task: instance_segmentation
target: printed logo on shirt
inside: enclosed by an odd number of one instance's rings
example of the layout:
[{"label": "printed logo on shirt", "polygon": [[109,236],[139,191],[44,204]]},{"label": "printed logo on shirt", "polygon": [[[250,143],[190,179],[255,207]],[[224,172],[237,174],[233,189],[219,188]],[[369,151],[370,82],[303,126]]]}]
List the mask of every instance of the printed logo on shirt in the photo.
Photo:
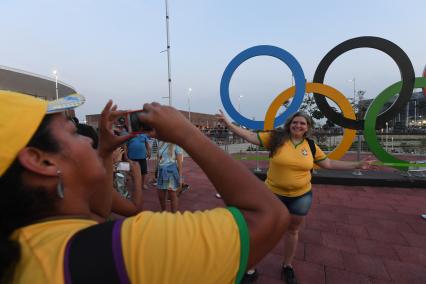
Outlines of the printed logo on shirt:
[{"label": "printed logo on shirt", "polygon": [[302,149],[301,152],[303,156],[307,156],[308,153],[306,149]]}]

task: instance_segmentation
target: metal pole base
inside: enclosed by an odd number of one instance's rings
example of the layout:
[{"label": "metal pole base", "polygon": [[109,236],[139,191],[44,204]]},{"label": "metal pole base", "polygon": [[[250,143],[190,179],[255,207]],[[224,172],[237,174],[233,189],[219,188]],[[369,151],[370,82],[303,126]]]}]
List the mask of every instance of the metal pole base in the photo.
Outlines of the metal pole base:
[{"label": "metal pole base", "polygon": [[259,158],[258,153],[260,146],[257,146],[256,149],[256,154],[255,152],[256,156],[256,168],[253,170],[256,172],[261,172],[261,169],[259,167]]},{"label": "metal pole base", "polygon": [[359,170],[360,169],[356,170],[353,172],[352,173],[353,175],[360,176],[365,175]]}]

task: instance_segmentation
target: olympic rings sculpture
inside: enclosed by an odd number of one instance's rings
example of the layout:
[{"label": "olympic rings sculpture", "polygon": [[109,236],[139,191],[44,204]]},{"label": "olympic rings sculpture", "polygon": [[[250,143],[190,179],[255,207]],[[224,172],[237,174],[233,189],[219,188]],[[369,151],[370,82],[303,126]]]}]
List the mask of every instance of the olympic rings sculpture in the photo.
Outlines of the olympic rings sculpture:
[{"label": "olympic rings sculpture", "polygon": [[[407,161],[401,160],[387,153],[380,145],[377,139],[376,130],[382,128],[384,124],[400,111],[408,103],[414,88],[426,88],[426,77],[415,78],[414,69],[408,56],[400,47],[388,40],[378,37],[364,36],[346,40],[330,50],[320,62],[315,72],[312,83],[306,82],[302,68],[295,58],[288,52],[278,47],[266,45],[254,46],[243,51],[233,58],[226,68],[221,79],[220,90],[221,100],[225,110],[233,120],[245,127],[256,130],[271,130],[275,127],[282,125],[287,118],[298,110],[302,104],[305,93],[314,93],[314,98],[319,110],[331,121],[345,129],[341,143],[327,156],[332,159],[340,159],[350,148],[356,135],[356,130],[364,130],[364,138],[372,153],[382,162],[399,169],[405,169],[413,165]],[[366,47],[379,50],[390,56],[395,62],[400,70],[401,80],[382,91],[373,101],[370,105],[363,120],[357,120],[351,105],[345,96],[333,87],[323,84],[326,71],[334,60],[344,53],[353,49]],[[257,56],[271,56],[280,60],[290,68],[295,79],[295,86],[285,90],[276,97],[267,110],[264,121],[255,121],[248,119],[237,112],[230,101],[229,86],[233,73],[244,61]],[[279,108],[292,97],[294,97],[288,108],[280,116],[275,117]],[[341,114],[334,111],[327,103],[326,97],[334,101],[341,110]],[[388,109],[381,113],[380,112],[384,104],[398,94],[394,102]]]}]

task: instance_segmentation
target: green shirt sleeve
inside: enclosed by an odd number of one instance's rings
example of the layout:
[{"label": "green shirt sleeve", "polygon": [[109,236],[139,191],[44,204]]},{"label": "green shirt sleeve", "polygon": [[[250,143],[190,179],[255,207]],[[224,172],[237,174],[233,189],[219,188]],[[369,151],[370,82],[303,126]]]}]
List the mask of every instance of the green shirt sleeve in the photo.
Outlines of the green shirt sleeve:
[{"label": "green shirt sleeve", "polygon": [[264,147],[263,142],[260,136],[259,132],[257,132],[257,137],[260,143],[260,146],[263,147]]},{"label": "green shirt sleeve", "polygon": [[235,283],[240,283],[247,269],[248,260],[249,252],[249,244],[250,242],[249,237],[249,233],[248,229],[247,224],[240,210],[235,207],[229,207],[227,208],[233,216],[239,229],[240,237],[240,263]]}]

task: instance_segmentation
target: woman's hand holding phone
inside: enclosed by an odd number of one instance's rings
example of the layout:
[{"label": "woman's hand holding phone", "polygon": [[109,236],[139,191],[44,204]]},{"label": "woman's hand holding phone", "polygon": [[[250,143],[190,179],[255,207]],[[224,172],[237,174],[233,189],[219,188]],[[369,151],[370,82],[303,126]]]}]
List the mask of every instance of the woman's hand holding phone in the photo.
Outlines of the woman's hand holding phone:
[{"label": "woman's hand holding phone", "polygon": [[199,133],[198,129],[189,122],[179,111],[172,107],[168,106],[163,106],[157,103],[153,103],[149,104],[144,104],[143,113],[139,116],[139,120],[153,129],[145,131],[144,132],[153,138],[157,138],[163,141],[171,142],[180,145],[182,145],[185,139],[191,139],[192,135]]}]

